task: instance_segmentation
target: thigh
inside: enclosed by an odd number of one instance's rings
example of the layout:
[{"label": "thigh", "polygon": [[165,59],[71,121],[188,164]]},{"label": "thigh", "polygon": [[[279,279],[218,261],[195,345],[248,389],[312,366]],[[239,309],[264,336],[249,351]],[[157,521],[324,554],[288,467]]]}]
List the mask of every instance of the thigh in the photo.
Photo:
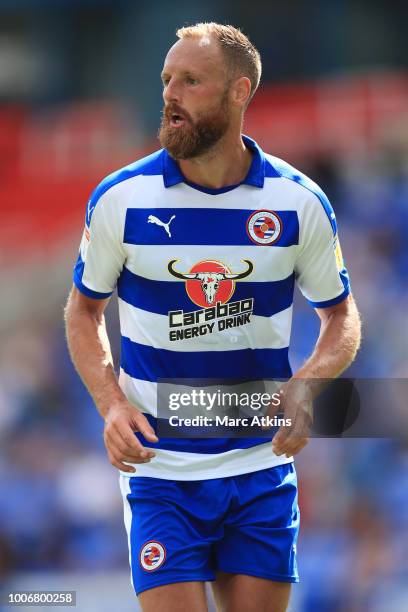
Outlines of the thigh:
[{"label": "thigh", "polygon": [[183,582],[181,583],[164,585],[144,591],[139,595],[139,599],[141,606],[143,612],[208,612],[205,590],[205,582]]},{"label": "thigh", "polygon": [[[150,478],[121,476],[120,480],[124,504],[125,525],[127,530],[132,583],[137,595],[167,585],[185,583],[190,586],[182,587],[189,591],[194,588],[190,584],[215,580],[215,575],[213,564],[213,545],[216,538],[222,535],[216,521],[207,506],[211,506],[210,499],[206,505],[207,496],[205,483],[181,482]],[[143,598],[155,598],[155,594]]]},{"label": "thigh", "polygon": [[296,555],[296,544],[299,527],[299,512],[297,500],[297,486],[295,469],[292,462],[264,470],[234,477],[236,502],[225,521],[223,538],[216,546],[217,570],[229,574],[246,575],[277,582],[298,582]]},{"label": "thigh", "polygon": [[286,612],[289,601],[291,587],[291,583],[279,582],[273,581],[246,575],[234,574],[230,574],[219,572],[215,581],[212,585],[214,597],[219,612]]}]

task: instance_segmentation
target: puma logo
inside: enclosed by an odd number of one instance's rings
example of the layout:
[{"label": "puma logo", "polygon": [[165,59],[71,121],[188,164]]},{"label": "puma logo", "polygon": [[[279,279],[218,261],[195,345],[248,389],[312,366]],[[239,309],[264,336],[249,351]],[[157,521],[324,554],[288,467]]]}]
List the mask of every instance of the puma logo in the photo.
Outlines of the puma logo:
[{"label": "puma logo", "polygon": [[169,237],[171,237],[171,233],[169,228],[170,224],[175,217],[177,215],[172,215],[168,222],[166,223],[165,223],[153,215],[149,215],[148,218],[148,223],[153,223],[164,228]]}]

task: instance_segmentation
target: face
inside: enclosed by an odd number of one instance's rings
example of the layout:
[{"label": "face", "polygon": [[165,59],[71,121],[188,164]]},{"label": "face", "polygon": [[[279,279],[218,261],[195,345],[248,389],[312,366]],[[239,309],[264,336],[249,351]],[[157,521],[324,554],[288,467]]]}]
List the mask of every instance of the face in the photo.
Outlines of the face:
[{"label": "face", "polygon": [[222,54],[215,41],[208,39],[182,39],[173,46],[167,55],[162,73],[164,107],[159,136],[160,143],[174,159],[191,159],[207,153],[225,134],[230,124],[230,116],[228,87]]}]

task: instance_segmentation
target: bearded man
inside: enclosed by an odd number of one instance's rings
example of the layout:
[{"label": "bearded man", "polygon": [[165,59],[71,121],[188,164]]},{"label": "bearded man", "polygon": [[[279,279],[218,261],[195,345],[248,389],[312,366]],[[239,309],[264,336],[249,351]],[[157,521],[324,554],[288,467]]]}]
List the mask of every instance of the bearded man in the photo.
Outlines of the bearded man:
[{"label": "bearded man", "polygon": [[[291,583],[298,581],[296,546],[299,524],[296,475],[293,458],[308,442],[303,424],[307,421],[304,398],[298,396],[296,382],[302,381],[312,397],[307,381],[337,377],[354,359],[359,343],[360,323],[339,246],[335,216],[327,197],[315,183],[287,163],[262,151],[258,144],[242,133],[243,115],[258,86],[261,74],[260,54],[246,36],[234,26],[206,23],[178,29],[178,41],[169,49],[162,72],[164,108],[159,137],[162,149],[110,175],[99,184],[87,205],[86,224],[66,312],[67,337],[72,359],[105,422],[104,439],[110,463],[119,470],[133,586],[145,612],[207,611],[205,583],[211,581],[218,609],[231,612],[284,611],[288,605]],[[273,435],[207,438],[158,437],[158,386],[162,380],[220,379],[240,381],[286,381],[281,408],[286,419]],[[321,319],[320,336],[312,354],[296,373],[292,373],[288,360],[294,281]],[[115,288],[118,293],[121,333],[121,358],[119,381],[115,375],[103,313]]]}]

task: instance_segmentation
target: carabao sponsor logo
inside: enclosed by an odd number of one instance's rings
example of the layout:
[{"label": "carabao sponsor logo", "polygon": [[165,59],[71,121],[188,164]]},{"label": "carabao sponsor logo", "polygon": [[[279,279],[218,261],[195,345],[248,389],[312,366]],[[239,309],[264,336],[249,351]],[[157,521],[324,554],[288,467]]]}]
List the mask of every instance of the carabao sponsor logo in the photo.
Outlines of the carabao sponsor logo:
[{"label": "carabao sponsor logo", "polygon": [[178,260],[169,261],[168,268],[169,272],[175,277],[185,281],[186,291],[191,301],[203,309],[190,312],[185,312],[181,310],[173,310],[168,312],[170,329],[169,336],[170,341],[188,339],[197,337],[250,323],[250,316],[253,310],[253,298],[248,298],[234,302],[229,301],[235,292],[235,281],[248,277],[252,273],[253,265],[250,260],[243,260],[247,268],[239,272],[234,272],[222,262],[215,260],[206,260],[195,263],[188,272],[180,272],[174,267]]}]

